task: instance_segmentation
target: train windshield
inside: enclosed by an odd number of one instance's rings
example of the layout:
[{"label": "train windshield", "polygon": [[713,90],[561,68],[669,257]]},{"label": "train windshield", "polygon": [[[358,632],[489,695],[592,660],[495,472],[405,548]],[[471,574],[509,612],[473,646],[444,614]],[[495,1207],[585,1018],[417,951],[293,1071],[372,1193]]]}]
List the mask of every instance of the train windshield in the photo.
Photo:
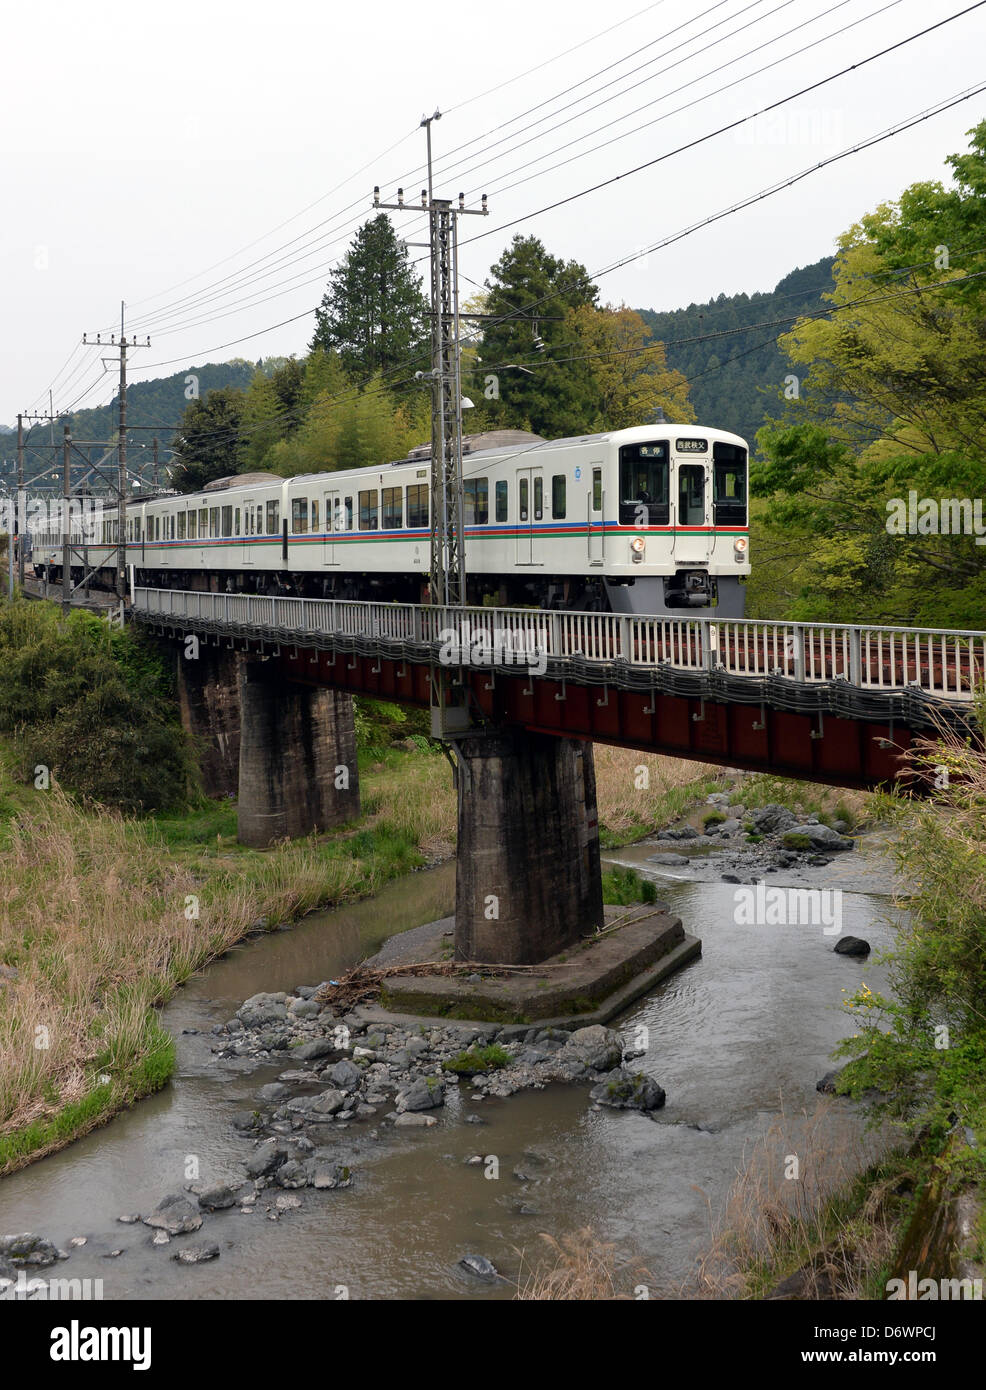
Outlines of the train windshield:
[{"label": "train windshield", "polygon": [[724,443],[715,443],[714,448],[714,494],[715,524],[720,525],[734,525],[745,526],[747,522],[747,452],[742,447]]},{"label": "train windshield", "polygon": [[669,446],[666,441],[623,446],[620,451],[620,523],[638,526],[669,523]]}]

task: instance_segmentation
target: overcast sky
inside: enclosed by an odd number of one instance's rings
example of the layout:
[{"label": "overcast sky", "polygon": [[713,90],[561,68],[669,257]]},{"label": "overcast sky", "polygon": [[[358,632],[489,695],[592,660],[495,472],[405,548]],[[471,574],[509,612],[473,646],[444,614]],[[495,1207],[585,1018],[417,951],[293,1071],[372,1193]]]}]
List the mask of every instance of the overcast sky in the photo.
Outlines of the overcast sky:
[{"label": "overcast sky", "polygon": [[[121,299],[128,304],[128,326],[153,344],[133,357],[133,378],[166,375],[189,363],[304,352],[328,270],[367,215],[374,182],[388,198],[402,182],[412,200],[422,185],[423,114],[440,107],[444,117],[433,126],[437,195],[489,193],[491,217],[463,220],[461,264],[463,294],[471,293],[516,230],[538,235],[552,252],[599,270],[984,80],[986,8],[979,9],[762,117],[551,212],[536,210],[714,131],[960,11],[970,0],[610,0],[516,0],[436,6],[382,0],[344,5],[303,0],[169,0],[168,4],[35,2],[5,9],[0,141],[5,191],[0,248],[0,423],[44,405],[53,382],[55,411],[110,401],[115,385],[80,335],[117,326]],[[770,289],[787,272],[833,251],[838,233],[916,180],[945,178],[944,156],[967,147],[966,133],[986,112],[986,97],[979,96],[598,280],[605,300],[667,310],[719,294]],[[418,218],[396,219],[409,240],[423,239]]]}]

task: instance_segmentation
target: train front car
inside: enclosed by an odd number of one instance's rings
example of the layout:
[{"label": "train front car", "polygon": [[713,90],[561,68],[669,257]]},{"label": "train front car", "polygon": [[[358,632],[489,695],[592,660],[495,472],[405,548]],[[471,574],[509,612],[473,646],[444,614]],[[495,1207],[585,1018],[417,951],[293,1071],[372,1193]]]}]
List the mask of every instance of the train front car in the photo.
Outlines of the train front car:
[{"label": "train front car", "polygon": [[702,610],[707,616],[742,618],[745,608],[744,578],[750,574],[748,499],[748,449],[743,438],[723,431],[696,426],[650,426],[617,431],[609,435],[602,497],[592,494],[589,508],[590,556],[595,517],[599,517],[597,543],[608,606],[613,612],[681,615],[681,610]]}]

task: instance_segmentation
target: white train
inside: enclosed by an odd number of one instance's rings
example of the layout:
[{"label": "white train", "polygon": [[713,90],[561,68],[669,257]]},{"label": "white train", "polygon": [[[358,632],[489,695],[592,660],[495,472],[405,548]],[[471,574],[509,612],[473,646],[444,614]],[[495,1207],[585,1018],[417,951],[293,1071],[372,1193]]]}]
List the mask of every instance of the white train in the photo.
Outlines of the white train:
[{"label": "white train", "polygon": [[[658,424],[551,442],[516,430],[476,436],[464,443],[465,550],[469,601],[651,614],[703,607],[724,618],[744,615],[744,578],[750,573],[747,444],[736,435],[705,427]],[[429,561],[429,447],[391,465],[291,477],[255,474],[226,478],[195,494],[128,499],[126,557],[135,583],[149,586],[425,602]],[[111,586],[119,559],[116,509],[105,510],[86,555],[73,558],[73,572],[81,579],[83,557],[99,581]],[[47,534],[34,545],[35,572],[53,581],[61,579],[61,536]]]}]

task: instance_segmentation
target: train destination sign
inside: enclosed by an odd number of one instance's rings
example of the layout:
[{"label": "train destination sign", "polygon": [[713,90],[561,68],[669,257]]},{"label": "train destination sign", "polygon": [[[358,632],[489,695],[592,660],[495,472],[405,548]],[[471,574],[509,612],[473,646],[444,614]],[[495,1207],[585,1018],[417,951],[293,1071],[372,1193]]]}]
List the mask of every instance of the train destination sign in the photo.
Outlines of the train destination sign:
[{"label": "train destination sign", "polygon": [[676,443],[676,450],[680,453],[706,453],[708,450],[708,440],[703,438],[679,438]]}]

